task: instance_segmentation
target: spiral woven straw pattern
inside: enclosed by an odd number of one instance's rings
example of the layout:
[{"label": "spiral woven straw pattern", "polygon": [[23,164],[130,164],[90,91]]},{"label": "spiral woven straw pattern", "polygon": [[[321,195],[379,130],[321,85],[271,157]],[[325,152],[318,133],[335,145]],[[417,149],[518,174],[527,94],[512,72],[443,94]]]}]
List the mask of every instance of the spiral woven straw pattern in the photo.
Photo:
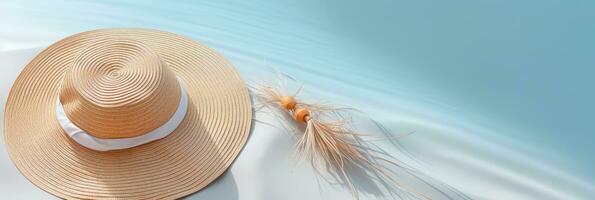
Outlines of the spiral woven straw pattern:
[{"label": "spiral woven straw pattern", "polygon": [[[231,164],[246,143],[249,134],[252,112],[250,99],[245,84],[233,67],[224,57],[204,45],[187,38],[166,32],[146,29],[102,29],[77,34],[64,39],[50,46],[33,59],[23,70],[13,85],[6,104],[4,126],[4,136],[7,149],[12,160],[22,174],[38,187],[61,198],[70,199],[174,199],[186,196],[202,189],[222,174]],[[188,95],[189,101],[187,114],[177,129],[166,138],[129,149],[101,152],[84,148],[69,138],[60,127],[54,112],[57,96],[63,104],[68,116],[75,124],[96,137],[117,138],[136,136],[160,125],[172,116],[179,101],[179,92],[176,77],[181,80]]]},{"label": "spiral woven straw pattern", "polygon": [[159,55],[141,42],[130,38],[98,38],[84,48],[75,58],[69,70],[65,74],[60,91],[60,100],[69,119],[80,128],[95,137],[102,138],[122,138],[139,136],[157,128],[170,119],[178,106],[180,95],[179,85],[175,76],[161,60]]}]

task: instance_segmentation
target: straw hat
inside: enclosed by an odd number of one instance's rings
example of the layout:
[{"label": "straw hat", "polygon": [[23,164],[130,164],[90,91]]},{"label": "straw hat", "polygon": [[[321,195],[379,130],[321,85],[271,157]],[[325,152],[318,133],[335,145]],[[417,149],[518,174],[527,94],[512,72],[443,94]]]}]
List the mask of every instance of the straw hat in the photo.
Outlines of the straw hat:
[{"label": "straw hat", "polygon": [[102,29],[77,34],[66,38],[48,47],[29,63],[14,82],[5,107],[4,138],[10,157],[22,174],[38,187],[58,197],[69,199],[170,199],[183,197],[202,189],[223,173],[230,165],[246,143],[250,130],[252,113],[249,95],[243,81],[232,65],[221,55],[204,45],[187,38],[167,32],[143,29]]}]

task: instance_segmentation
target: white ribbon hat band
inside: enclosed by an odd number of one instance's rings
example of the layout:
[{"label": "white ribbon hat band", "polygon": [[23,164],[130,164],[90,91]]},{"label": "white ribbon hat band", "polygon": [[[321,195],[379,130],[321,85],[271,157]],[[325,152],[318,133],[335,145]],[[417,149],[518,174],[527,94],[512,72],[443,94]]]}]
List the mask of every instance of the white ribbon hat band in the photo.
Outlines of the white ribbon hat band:
[{"label": "white ribbon hat band", "polygon": [[129,138],[107,139],[97,138],[89,134],[74,124],[67,116],[59,99],[57,100],[56,107],[57,120],[58,120],[62,128],[67,134],[68,136],[81,145],[94,150],[101,151],[105,151],[130,148],[163,138],[170,134],[177,128],[184,118],[187,111],[188,103],[188,98],[186,93],[180,80],[178,79],[180,90],[180,101],[177,109],[171,118],[161,126],[143,135]]}]

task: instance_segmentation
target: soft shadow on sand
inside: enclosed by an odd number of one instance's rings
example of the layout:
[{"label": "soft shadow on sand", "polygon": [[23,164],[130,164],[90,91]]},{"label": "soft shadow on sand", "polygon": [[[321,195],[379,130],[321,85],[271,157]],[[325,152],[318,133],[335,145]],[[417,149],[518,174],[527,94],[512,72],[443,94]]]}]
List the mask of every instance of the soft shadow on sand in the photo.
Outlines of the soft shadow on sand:
[{"label": "soft shadow on sand", "polygon": [[189,196],[183,199],[192,200],[215,200],[213,199],[222,200],[235,200],[239,199],[238,189],[235,181],[234,176],[231,170],[227,170],[224,174],[201,191]]}]

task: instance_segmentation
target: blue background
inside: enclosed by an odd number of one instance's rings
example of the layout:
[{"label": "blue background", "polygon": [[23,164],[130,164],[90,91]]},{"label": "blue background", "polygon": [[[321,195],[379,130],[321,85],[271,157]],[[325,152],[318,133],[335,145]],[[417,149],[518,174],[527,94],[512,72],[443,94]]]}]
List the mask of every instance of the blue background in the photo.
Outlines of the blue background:
[{"label": "blue background", "polygon": [[[309,85],[332,89],[335,93],[328,95],[346,103],[380,115],[384,112],[396,111],[400,107],[406,107],[441,121],[489,130],[478,133],[497,137],[523,147],[537,157],[572,175],[591,183],[595,180],[594,135],[595,87],[595,1],[531,0],[474,1],[470,0],[444,1],[342,1],[338,0],[322,1],[308,0],[304,1],[233,1],[229,2],[103,1],[4,1],[0,2],[0,34],[12,34],[26,31],[30,34],[44,34],[64,36],[91,29],[111,27],[141,27],[162,29],[188,36],[205,43],[226,55],[231,55],[266,61]],[[1,48],[10,49],[24,43],[0,38]],[[252,74],[251,67],[239,66],[240,72],[245,75]]]}]

